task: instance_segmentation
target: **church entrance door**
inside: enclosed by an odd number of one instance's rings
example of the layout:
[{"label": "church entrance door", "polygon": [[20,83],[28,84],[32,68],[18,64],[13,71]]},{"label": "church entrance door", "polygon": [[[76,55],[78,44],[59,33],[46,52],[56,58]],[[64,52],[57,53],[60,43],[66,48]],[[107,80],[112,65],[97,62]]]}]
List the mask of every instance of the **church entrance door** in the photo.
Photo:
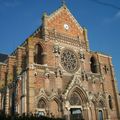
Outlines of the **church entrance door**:
[{"label": "church entrance door", "polygon": [[70,113],[70,120],[84,120],[82,114],[82,112],[80,108],[71,108],[70,111],[71,115]]}]

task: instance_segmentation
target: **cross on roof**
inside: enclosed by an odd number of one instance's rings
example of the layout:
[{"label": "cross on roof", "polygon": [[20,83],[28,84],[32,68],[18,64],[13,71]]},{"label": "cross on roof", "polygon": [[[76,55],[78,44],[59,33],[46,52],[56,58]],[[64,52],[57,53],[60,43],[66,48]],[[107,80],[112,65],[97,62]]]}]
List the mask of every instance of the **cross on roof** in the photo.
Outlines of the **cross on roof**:
[{"label": "cross on roof", "polygon": [[61,0],[63,6],[64,4],[65,6],[65,0]]}]

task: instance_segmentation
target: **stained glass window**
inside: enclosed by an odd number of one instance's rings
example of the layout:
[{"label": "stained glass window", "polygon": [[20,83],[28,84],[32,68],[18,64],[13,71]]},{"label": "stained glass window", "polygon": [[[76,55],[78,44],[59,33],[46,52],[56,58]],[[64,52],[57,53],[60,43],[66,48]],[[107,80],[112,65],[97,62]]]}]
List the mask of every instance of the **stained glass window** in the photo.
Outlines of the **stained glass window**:
[{"label": "stained glass window", "polygon": [[77,58],[77,57],[74,52],[69,50],[65,50],[61,55],[61,63],[65,70],[69,72],[74,72],[77,68],[78,63]]},{"label": "stained glass window", "polygon": [[77,93],[73,93],[70,98],[70,104],[73,105],[81,105],[81,101],[79,95]]},{"label": "stained glass window", "polygon": [[44,100],[42,99],[40,99],[38,103],[38,108],[45,108],[46,106],[46,104]]}]

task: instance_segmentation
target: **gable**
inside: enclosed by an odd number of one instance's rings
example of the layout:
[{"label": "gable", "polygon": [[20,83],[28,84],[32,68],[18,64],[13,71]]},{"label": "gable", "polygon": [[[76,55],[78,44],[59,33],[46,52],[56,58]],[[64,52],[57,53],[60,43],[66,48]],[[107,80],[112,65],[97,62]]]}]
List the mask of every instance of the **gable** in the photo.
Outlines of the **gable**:
[{"label": "gable", "polygon": [[81,38],[83,34],[83,30],[82,28],[70,12],[65,5],[63,6],[56,11],[54,13],[47,17],[46,26],[48,29],[55,29],[56,31],[57,32],[69,35],[72,37],[74,37],[81,36]]},{"label": "gable", "polygon": [[0,62],[3,62],[7,59],[8,55],[0,53]]}]

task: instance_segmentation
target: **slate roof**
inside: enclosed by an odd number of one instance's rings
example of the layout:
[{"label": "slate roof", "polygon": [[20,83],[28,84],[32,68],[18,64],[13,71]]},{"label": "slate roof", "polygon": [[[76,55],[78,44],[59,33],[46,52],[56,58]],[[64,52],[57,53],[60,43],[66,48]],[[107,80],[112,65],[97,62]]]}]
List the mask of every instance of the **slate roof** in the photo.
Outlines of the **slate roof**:
[{"label": "slate roof", "polygon": [[7,59],[8,55],[6,54],[0,53],[0,62],[3,62],[3,64],[6,59]]}]

